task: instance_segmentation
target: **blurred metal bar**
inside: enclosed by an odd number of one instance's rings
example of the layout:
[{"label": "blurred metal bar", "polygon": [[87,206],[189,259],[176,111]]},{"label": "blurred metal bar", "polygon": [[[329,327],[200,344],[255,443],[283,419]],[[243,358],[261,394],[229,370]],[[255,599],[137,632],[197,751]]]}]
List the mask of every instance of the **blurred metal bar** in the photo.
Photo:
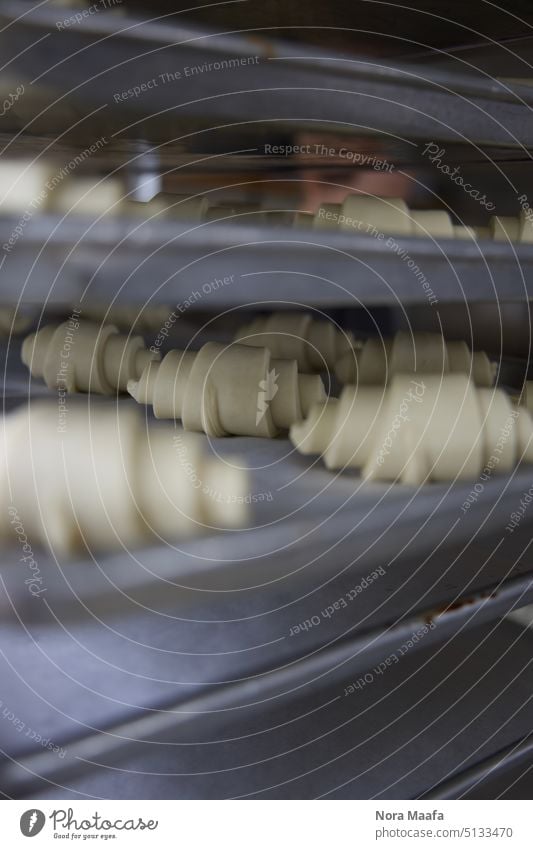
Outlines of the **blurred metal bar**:
[{"label": "blurred metal bar", "polygon": [[[177,118],[192,119],[200,124],[224,121],[264,122],[287,121],[298,127],[343,129],[352,133],[381,132],[403,138],[474,143],[516,149],[533,146],[533,125],[529,117],[533,94],[526,86],[509,89],[502,83],[391,62],[333,56],[320,49],[273,40],[264,35],[226,35],[166,22],[147,23],[124,15],[102,14],[88,17],[64,31],[60,29],[62,9],[39,5],[20,17],[20,4],[7,2],[0,7],[0,19],[7,27],[0,36],[0,47],[9,72],[18,79],[47,85],[62,94],[75,93],[76,99],[122,111],[134,121],[167,109]],[[154,84],[137,95],[121,95],[154,80]],[[210,67],[218,62],[231,63],[213,72]],[[243,87],[242,64],[247,64]]]}]

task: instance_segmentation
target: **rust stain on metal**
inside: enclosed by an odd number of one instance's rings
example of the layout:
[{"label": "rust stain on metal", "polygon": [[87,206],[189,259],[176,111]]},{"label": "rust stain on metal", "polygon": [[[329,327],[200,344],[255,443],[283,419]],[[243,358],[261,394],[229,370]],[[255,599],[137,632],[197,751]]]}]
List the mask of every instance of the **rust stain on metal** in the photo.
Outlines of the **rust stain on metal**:
[{"label": "rust stain on metal", "polygon": [[444,614],[448,612],[467,608],[480,602],[492,598],[496,598],[499,594],[499,590],[492,590],[487,592],[474,595],[459,599],[448,604],[444,604],[433,609],[426,614],[424,621],[429,624]]},{"label": "rust stain on metal", "polygon": [[256,49],[259,49],[262,55],[264,54],[266,58],[274,58],[277,56],[277,52],[274,47],[274,44],[267,38],[257,35],[248,35],[245,40],[247,42]]}]

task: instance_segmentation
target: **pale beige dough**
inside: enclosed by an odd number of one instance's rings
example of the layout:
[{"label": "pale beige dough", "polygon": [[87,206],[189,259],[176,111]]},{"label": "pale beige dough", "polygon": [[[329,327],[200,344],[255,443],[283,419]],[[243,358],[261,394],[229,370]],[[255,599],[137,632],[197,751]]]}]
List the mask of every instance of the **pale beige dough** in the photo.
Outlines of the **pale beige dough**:
[{"label": "pale beige dough", "polygon": [[30,314],[26,313],[15,307],[2,307],[0,310],[0,337],[7,337],[19,335],[25,333],[35,318]]},{"label": "pale beige dough", "polygon": [[161,363],[149,363],[139,379],[128,382],[128,391],[139,403],[152,404],[155,417],[181,419],[185,430],[202,431],[211,436],[242,435],[273,437],[282,429],[288,429],[293,422],[302,419],[314,403],[327,397],[319,375],[300,375],[295,360],[272,359],[267,348],[251,348],[237,344],[225,345],[210,341],[199,352],[169,351]]},{"label": "pale beige dough", "polygon": [[122,180],[115,178],[102,179],[94,177],[83,177],[77,176],[64,179],[50,194],[50,207],[53,211],[68,214],[95,215],[118,214],[124,191],[124,186]]},{"label": "pale beige dough", "polygon": [[520,398],[521,405],[525,407],[533,414],[533,381],[525,381]]},{"label": "pale beige dough", "polygon": [[454,228],[449,214],[444,210],[421,210],[419,211],[411,211],[412,227],[412,234],[421,237],[454,238]]},{"label": "pale beige dough", "polygon": [[512,217],[493,216],[490,220],[489,225],[492,237],[495,241],[518,241],[520,237],[520,219]]},{"label": "pale beige dough", "polygon": [[319,229],[334,230],[339,228],[338,221],[339,215],[342,214],[342,204],[332,203],[323,203],[319,208],[313,219],[313,229]]},{"label": "pale beige dough", "polygon": [[352,383],[385,385],[395,374],[415,372],[421,374],[460,372],[471,375],[475,383],[480,386],[491,386],[494,381],[494,369],[486,354],[482,352],[471,352],[465,342],[458,341],[446,342],[440,334],[419,331],[411,334],[400,330],[393,338],[371,338],[364,342],[359,350],[349,350],[335,363],[335,374],[342,383]]},{"label": "pale beige dough", "polygon": [[295,359],[301,372],[311,373],[333,368],[338,359],[347,351],[351,350],[353,339],[351,333],[340,330],[332,321],[314,320],[310,314],[297,312],[277,312],[265,317],[259,317],[241,328],[235,336],[235,340],[246,346],[267,347],[274,357],[285,359]]},{"label": "pale beige dough", "polygon": [[84,302],[83,311],[83,317],[96,321],[114,325],[124,330],[131,330],[134,326],[137,331],[157,331],[163,327],[173,312],[172,305],[144,304],[106,304],[102,302]]},{"label": "pale beige dough", "polygon": [[22,359],[34,377],[43,378],[48,388],[60,388],[69,392],[89,391],[101,394],[114,394],[118,391],[126,391],[128,380],[139,376],[148,362],[159,358],[159,354],[146,349],[142,337],[122,334],[111,324],[98,324],[83,320],[73,321],[69,320],[59,325],[48,325],[25,338],[22,348]]},{"label": "pale beige dough", "polygon": [[329,469],[360,468],[364,478],[418,484],[428,481],[474,480],[492,459],[494,473],[509,472],[519,459],[533,463],[533,422],[528,410],[515,408],[503,390],[478,389],[464,374],[443,375],[395,375],[389,387],[346,386],[340,398],[315,405],[306,420],[291,427],[290,438],[298,450],[305,454],[320,454]]},{"label": "pale beige dough", "polygon": [[519,223],[520,227],[519,232],[519,240],[522,242],[529,243],[533,242],[533,226],[532,215],[528,216],[525,210],[521,210]]},{"label": "pale beige dough", "polygon": [[453,234],[454,238],[463,239],[470,239],[475,241],[477,239],[477,235],[474,228],[469,226],[459,225],[453,225]]},{"label": "pale beige dough", "polygon": [[[329,203],[322,204],[314,216],[313,227],[317,229],[356,231],[363,234],[375,235],[379,233],[430,238],[476,238],[475,228],[454,225],[447,210],[411,210],[401,198],[391,198],[373,197],[356,194],[348,194],[343,204]],[[351,218],[352,222],[338,221],[341,214],[344,219]]]},{"label": "pale beige dough", "polygon": [[52,193],[49,183],[54,174],[54,168],[49,163],[39,160],[35,161],[3,158],[0,162],[0,208],[3,213],[37,212],[46,210]]},{"label": "pale beige dough", "polygon": [[392,235],[410,235],[413,229],[413,225],[410,212],[405,201],[399,198],[389,198],[375,197],[356,194],[350,194],[345,198],[342,208],[342,213],[345,219],[352,219],[351,224],[345,220],[340,226],[341,230],[351,231],[355,230],[363,234],[372,235],[374,231]]},{"label": "pale beige dough", "polygon": [[13,525],[15,509],[30,545],[48,547],[57,555],[73,555],[86,547],[104,550],[153,543],[158,537],[169,540],[205,533],[210,527],[239,527],[247,520],[247,473],[242,470],[240,461],[221,460],[205,454],[206,442],[196,434],[187,434],[173,426],[147,425],[137,410],[128,405],[108,405],[100,400],[90,404],[73,401],[69,406],[63,425],[58,428],[58,407],[56,402],[36,402],[18,409],[5,418],[1,434],[2,450],[0,454],[0,538],[15,545],[17,538]]}]

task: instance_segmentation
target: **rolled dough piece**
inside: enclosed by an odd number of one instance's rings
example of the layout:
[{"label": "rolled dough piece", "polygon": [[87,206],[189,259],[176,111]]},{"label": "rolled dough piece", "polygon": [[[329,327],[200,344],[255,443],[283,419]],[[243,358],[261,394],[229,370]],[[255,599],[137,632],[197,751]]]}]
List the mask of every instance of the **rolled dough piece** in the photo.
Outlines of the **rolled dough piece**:
[{"label": "rolled dough piece", "polygon": [[504,217],[500,216],[493,216],[490,220],[489,225],[493,240],[499,241],[518,241],[520,238],[520,219],[508,216]]},{"label": "rolled dough piece", "polygon": [[338,469],[348,467],[361,468],[364,478],[418,484],[428,481],[474,480],[492,459],[494,472],[509,472],[519,459],[533,463],[533,422],[529,410],[515,408],[503,390],[478,389],[465,375],[395,375],[389,387],[346,386],[340,398],[315,405],[307,419],[290,427],[290,439],[303,454],[321,454],[328,469]]},{"label": "rolled dough piece", "polygon": [[34,315],[23,312],[20,308],[14,307],[4,307],[0,309],[0,337],[9,337],[19,335],[27,331],[34,320]]},{"label": "rolled dough piece", "polygon": [[91,177],[72,177],[64,180],[53,190],[50,196],[50,208],[56,212],[77,214],[95,215],[118,214],[124,193],[124,184],[119,178],[108,178],[103,180]]},{"label": "rolled dough piece", "polygon": [[449,214],[444,210],[420,210],[418,211],[411,211],[412,225],[412,229],[413,235],[423,237],[454,238],[454,228]]},{"label": "rolled dough piece", "polygon": [[121,334],[116,327],[110,324],[101,325],[87,321],[70,319],[59,325],[48,325],[25,338],[22,347],[22,360],[34,376],[43,378],[49,388],[59,388],[69,392],[89,391],[101,394],[114,394],[118,391],[126,391],[128,380],[138,377],[149,362],[159,358],[159,354],[146,349],[142,337]]},{"label": "rolled dough piece", "polygon": [[309,373],[332,369],[339,358],[347,351],[351,350],[354,341],[351,332],[344,333],[332,322],[314,320],[310,314],[295,312],[277,312],[265,317],[258,317],[237,332],[234,340],[248,346],[267,347],[274,357],[285,359],[296,359],[299,371]]},{"label": "rolled dough piece", "polygon": [[533,381],[525,381],[520,398],[520,402],[521,406],[526,407],[532,415],[533,413]]},{"label": "rolled dough piece", "polygon": [[173,312],[173,307],[169,305],[147,304],[115,304],[110,305],[103,302],[84,302],[83,315],[88,319],[114,325],[120,329],[130,331],[133,327],[138,331],[157,331],[163,327]]},{"label": "rolled dough piece", "polygon": [[391,235],[411,235],[413,227],[411,216],[406,203],[401,198],[385,198],[354,194],[348,194],[342,206],[342,214],[345,219],[341,221],[340,230],[355,230],[363,234],[371,234],[375,231]]},{"label": "rolled dough piece", "polygon": [[520,216],[520,227],[519,240],[522,242],[529,243],[533,242],[533,213],[522,210]]},{"label": "rolled dough piece", "polygon": [[0,537],[15,544],[16,538],[13,521],[16,514],[30,545],[47,546],[57,555],[74,555],[86,547],[104,550],[154,543],[154,537],[170,540],[205,532],[210,527],[240,527],[247,519],[246,493],[248,488],[247,473],[228,457],[223,461],[205,454],[205,441],[194,434],[186,434],[172,426],[146,426],[142,416],[127,404],[118,406],[91,400],[90,405],[74,401],[69,407],[64,429],[58,429],[57,403],[40,401],[18,409],[6,417],[0,459]]},{"label": "rolled dough piece", "polygon": [[51,194],[51,189],[48,184],[54,173],[53,167],[48,163],[30,160],[12,160],[3,158],[0,162],[0,207],[3,213],[19,213],[27,211],[28,213],[42,211],[47,208]]},{"label": "rolled dough piece", "polygon": [[152,404],[156,418],[168,418],[181,419],[185,430],[202,431],[211,436],[244,435],[273,437],[282,429],[288,429],[293,422],[302,419],[317,400],[325,400],[325,390],[319,375],[298,375],[296,361],[273,359],[266,348],[251,348],[233,343],[228,346],[210,341],[198,352],[170,350],[160,363],[150,362],[138,380],[128,382],[128,391],[139,403]]},{"label": "rolled dough piece", "polygon": [[475,241],[477,239],[477,235],[474,228],[469,226],[459,225],[453,225],[453,232],[454,238],[461,239],[470,239]]},{"label": "rolled dough piece", "polygon": [[480,386],[492,386],[495,374],[492,364],[484,352],[471,352],[464,341],[446,342],[440,334],[425,332],[408,333],[400,330],[393,338],[370,338],[363,343],[360,349],[347,351],[335,364],[335,374],[341,383],[351,383],[384,385],[390,381],[394,375],[401,373],[434,374],[446,374],[452,372],[458,372],[471,375],[475,383]]},{"label": "rolled dough piece", "polygon": [[332,203],[323,203],[319,208],[313,219],[313,229],[325,229],[330,230],[338,229],[339,225],[338,223],[339,217],[342,213],[342,204]]}]

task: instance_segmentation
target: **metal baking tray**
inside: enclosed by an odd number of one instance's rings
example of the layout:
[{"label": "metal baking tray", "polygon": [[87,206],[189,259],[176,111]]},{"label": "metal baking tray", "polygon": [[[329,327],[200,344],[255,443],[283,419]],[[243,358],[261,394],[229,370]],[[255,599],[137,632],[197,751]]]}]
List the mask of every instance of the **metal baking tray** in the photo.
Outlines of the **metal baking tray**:
[{"label": "metal baking tray", "polygon": [[[427,486],[417,492],[404,486],[362,485],[356,473],[333,476],[318,461],[294,454],[286,440],[235,439],[213,440],[212,449],[224,456],[238,454],[252,470],[251,492],[269,493],[269,500],[254,503],[251,526],[238,532],[219,533],[180,544],[63,560],[39,551],[35,553],[47,593],[37,600],[28,595],[19,549],[4,549],[0,569],[1,710],[0,745],[7,757],[0,769],[0,791],[14,796],[40,794],[48,780],[59,795],[82,775],[84,788],[92,787],[93,762],[107,763],[114,777],[101,793],[134,795],[140,792],[121,771],[146,759],[156,773],[173,769],[155,762],[165,740],[172,740],[171,761],[177,741],[192,756],[194,740],[240,736],[242,727],[302,699],[311,706],[315,697],[328,705],[347,679],[356,680],[385,663],[422,633],[408,651],[413,657],[423,650],[438,652],[443,642],[532,601],[531,523],[526,516],[512,535],[504,529],[531,480],[530,468],[489,482],[466,513],[461,508],[473,484]],[[187,793],[161,776],[151,786],[154,793]],[[190,784],[203,794],[220,794],[220,784]],[[67,752],[63,757],[35,742],[36,734]],[[33,398],[38,383],[30,382],[18,400]],[[354,596],[344,607],[337,601]],[[239,796],[238,783],[229,793]],[[204,771],[199,760],[194,770]]]},{"label": "metal baking tray", "polygon": [[[45,214],[30,218],[11,251],[5,253],[1,270],[3,281],[1,301],[15,303],[71,304],[83,296],[108,303],[176,304],[192,302],[195,310],[215,310],[236,306],[270,307],[274,301],[281,305],[347,307],[374,305],[428,304],[437,311],[439,302],[524,301],[533,296],[533,246],[498,242],[392,237],[395,244],[356,232],[298,230],[253,224],[253,212],[228,220],[198,224],[152,218],[147,221],[108,215],[98,220],[72,214],[65,216]],[[7,243],[19,221],[15,216],[0,217],[0,245]]]},{"label": "metal baking tray", "polygon": [[[347,664],[340,675],[332,663],[316,686],[312,684],[274,696],[255,690],[256,710],[226,709],[220,701],[215,717],[208,711],[213,705],[202,699],[168,712],[146,712],[108,729],[106,734],[90,734],[82,741],[58,740],[55,729],[45,725],[50,708],[45,704],[42,716],[32,714],[33,695],[18,704],[20,685],[11,694],[10,710],[0,724],[0,744],[6,755],[0,766],[0,791],[6,796],[40,798],[412,798],[427,797],[436,785],[450,786],[449,796],[436,791],[436,798],[451,798],[466,771],[481,777],[490,776],[496,753],[518,747],[523,736],[531,734],[531,631],[504,620],[461,633],[445,634],[439,643],[404,653],[381,674],[372,671],[361,688],[349,691],[356,672]],[[12,713],[29,728],[47,728],[47,737],[60,744],[58,753],[24,743],[24,737],[13,729]],[[86,696],[81,690],[63,704],[69,714],[75,711]],[[287,675],[287,685],[297,684],[297,676]]]},{"label": "metal baking tray", "polygon": [[[533,735],[528,735],[500,749],[496,753],[445,781],[424,795],[423,799],[478,799],[497,798],[530,799],[531,795],[533,759]],[[527,795],[522,795],[525,789]]]},{"label": "metal baking tray", "polygon": [[215,735],[222,720],[263,713],[265,706],[311,694],[323,685],[336,686],[347,676],[358,678],[396,653],[422,629],[424,636],[411,650],[434,647],[454,634],[499,617],[532,600],[531,524],[526,517],[512,535],[504,527],[531,481],[530,469],[487,482],[480,497],[465,514],[460,508],[472,486],[428,486],[417,492],[403,486],[361,485],[355,473],[334,477],[311,459],[292,454],[285,440],[240,439],[215,440],[213,448],[223,454],[240,454],[247,466],[254,467],[252,492],[270,492],[271,500],[254,504],[253,526],[239,532],[220,533],[176,545],[63,561],[39,551],[36,558],[47,591],[39,600],[28,596],[19,550],[5,550],[1,566],[1,632],[3,689],[29,728],[45,728],[47,737],[66,746],[70,754],[60,761],[34,748],[31,739],[15,738],[31,760],[20,769],[6,766],[5,783],[26,788],[27,770],[50,776],[60,771],[66,781],[96,751],[116,765],[139,751],[138,737],[154,739],[161,734],[195,735],[197,722]]},{"label": "metal baking tray", "polygon": [[[16,80],[56,89],[60,97],[75,94],[77,105],[85,100],[90,107],[122,113],[130,127],[138,120],[140,135],[145,117],[167,113],[191,129],[226,122],[261,122],[268,142],[268,123],[273,121],[310,129],[326,128],[361,134],[380,132],[401,139],[427,139],[520,149],[533,146],[533,127],[529,118],[533,96],[528,86],[512,87],[502,82],[399,64],[392,60],[351,58],[304,45],[274,40],[264,33],[218,33],[165,20],[148,22],[123,14],[101,13],[60,29],[66,11],[47,6],[27,7],[22,15],[20,3],[4,2],[0,9],[3,25],[0,44],[8,72]],[[135,97],[127,92],[154,79],[155,83]]]}]

